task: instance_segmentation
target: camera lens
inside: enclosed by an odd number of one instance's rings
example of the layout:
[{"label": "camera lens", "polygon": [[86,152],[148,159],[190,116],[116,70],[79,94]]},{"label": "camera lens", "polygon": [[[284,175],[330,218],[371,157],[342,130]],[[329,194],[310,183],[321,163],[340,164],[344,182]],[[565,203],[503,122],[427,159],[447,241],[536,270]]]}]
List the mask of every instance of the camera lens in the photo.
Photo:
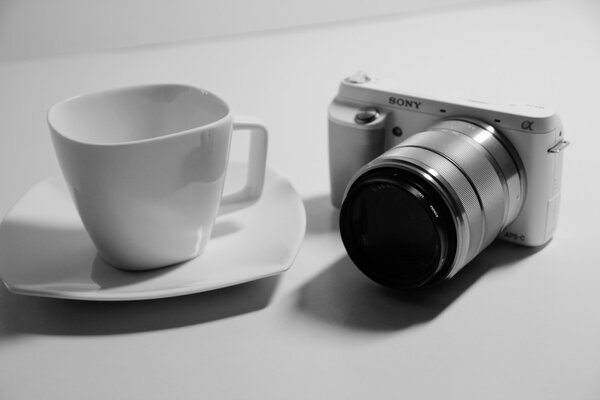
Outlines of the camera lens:
[{"label": "camera lens", "polygon": [[369,172],[359,178],[346,198],[340,216],[340,224],[343,240],[357,266],[370,278],[387,286],[418,286],[422,285],[438,274],[447,259],[453,255],[456,249],[456,237],[451,215],[438,193],[424,181],[420,181],[408,172],[388,167],[383,167]]},{"label": "camera lens", "polygon": [[505,226],[516,218],[523,202],[525,179],[521,162],[512,146],[489,125],[470,119],[454,119],[440,122],[426,131],[413,135],[364,167],[347,188],[340,214],[340,230],[342,239],[350,257],[360,270],[373,280],[389,287],[420,287],[453,276],[495,238]]}]

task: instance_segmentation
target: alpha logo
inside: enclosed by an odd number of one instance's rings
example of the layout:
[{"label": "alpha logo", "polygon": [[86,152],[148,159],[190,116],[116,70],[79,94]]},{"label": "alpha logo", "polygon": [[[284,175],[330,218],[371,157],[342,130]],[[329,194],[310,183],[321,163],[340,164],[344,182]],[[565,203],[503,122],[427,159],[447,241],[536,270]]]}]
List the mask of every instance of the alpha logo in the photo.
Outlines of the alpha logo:
[{"label": "alpha logo", "polygon": [[521,128],[525,130],[533,131],[533,125],[534,121],[528,120],[524,120],[521,125]]},{"label": "alpha logo", "polygon": [[407,99],[403,98],[390,96],[388,99],[389,104],[401,107],[416,109],[420,109],[422,102]]}]

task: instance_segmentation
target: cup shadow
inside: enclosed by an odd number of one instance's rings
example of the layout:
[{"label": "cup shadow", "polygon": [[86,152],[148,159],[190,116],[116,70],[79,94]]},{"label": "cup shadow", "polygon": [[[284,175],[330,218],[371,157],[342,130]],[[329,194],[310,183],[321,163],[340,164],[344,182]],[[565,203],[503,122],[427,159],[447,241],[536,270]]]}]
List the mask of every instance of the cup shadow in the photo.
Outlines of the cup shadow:
[{"label": "cup shadow", "polygon": [[[131,271],[123,270],[113,267],[97,253],[92,262],[90,279],[100,287],[107,289],[133,285],[148,280],[158,279],[162,275],[166,274],[173,269],[177,268],[183,263],[178,263],[173,265],[147,271]],[[242,229],[242,227],[234,222],[226,221],[224,222],[217,222],[214,227],[211,236],[211,240],[227,236],[233,234]],[[55,248],[63,248],[59,246]]]},{"label": "cup shadow", "polygon": [[[305,284],[299,289],[297,307],[300,311],[325,322],[351,329],[358,329],[374,331],[396,331],[433,320],[438,316],[483,276],[492,269],[509,267],[519,261],[540,251],[543,247],[531,248],[523,247],[497,240],[480,254],[453,278],[431,287],[403,291],[386,288],[375,283],[362,274],[346,254]],[[317,234],[338,231],[337,219],[340,213],[330,205],[328,195],[305,200],[307,215],[307,233]]]},{"label": "cup shadow", "polygon": [[22,334],[67,335],[107,335],[162,330],[199,324],[223,319],[260,310],[267,307],[277,285],[279,276],[274,276],[259,280],[217,290],[177,297],[135,301],[117,301],[113,302],[83,301],[25,296],[11,293],[3,285],[0,289],[0,339]]}]

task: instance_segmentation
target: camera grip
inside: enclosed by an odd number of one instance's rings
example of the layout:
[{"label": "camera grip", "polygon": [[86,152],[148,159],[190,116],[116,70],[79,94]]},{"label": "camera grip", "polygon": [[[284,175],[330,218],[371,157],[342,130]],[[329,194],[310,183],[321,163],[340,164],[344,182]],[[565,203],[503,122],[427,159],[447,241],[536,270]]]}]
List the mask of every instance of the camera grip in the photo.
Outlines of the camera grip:
[{"label": "camera grip", "polygon": [[330,120],[329,123],[329,152],[331,195],[331,201],[334,207],[339,208],[341,205],[347,184],[357,171],[366,164],[371,161],[382,153],[384,149],[384,130],[382,126],[377,127],[356,125],[352,126],[346,126]]}]

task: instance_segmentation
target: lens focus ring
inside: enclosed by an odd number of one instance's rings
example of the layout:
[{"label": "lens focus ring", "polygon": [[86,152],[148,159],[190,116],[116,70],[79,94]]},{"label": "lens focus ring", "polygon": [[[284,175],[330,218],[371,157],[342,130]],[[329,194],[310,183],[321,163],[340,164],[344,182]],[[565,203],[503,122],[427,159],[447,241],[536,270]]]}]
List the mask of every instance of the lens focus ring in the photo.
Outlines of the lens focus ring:
[{"label": "lens focus ring", "polygon": [[[435,169],[434,165],[431,164],[437,156],[443,157],[454,166],[453,170],[447,167],[445,171],[439,170],[439,174],[449,181],[453,175],[459,174],[470,183],[476,195],[480,214],[484,223],[484,232],[482,237],[475,239],[478,244],[491,242],[497,234],[494,227],[501,227],[508,212],[508,203],[506,199],[504,179],[488,160],[483,152],[475,147],[472,140],[464,135],[440,130],[431,130],[414,136],[396,149],[396,154],[400,155],[412,148],[418,148],[426,150],[429,154],[423,154],[420,159]],[[462,189],[451,184],[450,186],[461,200],[468,194]]]},{"label": "lens focus ring", "polygon": [[[493,132],[467,121],[457,120],[447,120],[434,125],[430,130],[414,135],[381,156],[378,160],[404,160],[434,173],[440,186],[449,194],[449,204],[460,213],[455,215],[458,221],[463,215],[466,222],[459,233],[459,243],[463,243],[464,252],[459,250],[450,274],[453,275],[495,239],[503,227],[518,214],[521,202],[514,199],[523,199],[520,191],[521,185],[509,184],[508,181],[521,183],[519,176],[520,170],[514,161],[514,156]],[[478,209],[474,210],[473,191],[477,199]],[[466,178],[471,189],[466,188],[464,184]],[[441,162],[440,157],[446,159],[447,163]],[[416,149],[422,150],[415,154]]]}]

